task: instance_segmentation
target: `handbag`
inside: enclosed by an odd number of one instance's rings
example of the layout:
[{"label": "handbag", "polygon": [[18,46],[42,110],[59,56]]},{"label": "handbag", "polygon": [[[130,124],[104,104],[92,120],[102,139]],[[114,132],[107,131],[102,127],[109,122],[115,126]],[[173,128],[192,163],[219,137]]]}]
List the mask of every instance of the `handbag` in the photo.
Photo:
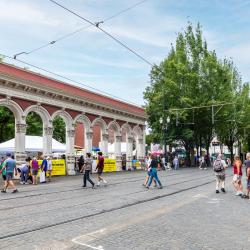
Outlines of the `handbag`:
[{"label": "handbag", "polygon": [[40,173],[40,183],[42,183],[46,182],[45,179],[45,173],[46,172],[42,171]]}]

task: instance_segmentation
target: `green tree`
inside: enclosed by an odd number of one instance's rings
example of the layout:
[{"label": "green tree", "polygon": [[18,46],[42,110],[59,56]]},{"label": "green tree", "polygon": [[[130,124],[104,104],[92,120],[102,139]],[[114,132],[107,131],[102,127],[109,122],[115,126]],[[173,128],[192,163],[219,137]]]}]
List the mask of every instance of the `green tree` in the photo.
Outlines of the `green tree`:
[{"label": "green tree", "polygon": [[13,114],[9,109],[4,107],[0,107],[0,143],[1,143],[8,140],[13,138],[15,135],[15,119]]},{"label": "green tree", "polygon": [[[171,123],[168,127],[167,139],[170,144],[177,141],[185,147],[187,154],[188,166],[193,158],[194,148],[203,147],[205,146],[208,150],[212,138],[216,132],[217,128],[213,122],[209,105],[233,100],[235,94],[235,90],[241,88],[241,80],[236,69],[231,61],[227,60],[220,61],[217,57],[215,51],[209,51],[206,42],[202,37],[202,32],[199,23],[195,30],[189,22],[186,30],[182,33],[178,34],[175,45],[171,49],[168,56],[159,65],[155,65],[151,71],[151,86],[147,87],[144,93],[144,97],[146,101],[146,110],[148,114],[148,121],[154,137],[161,141],[162,132],[162,128],[159,121],[162,116],[165,121],[167,116],[171,116]],[[203,108],[192,108],[203,106]]]},{"label": "green tree", "polygon": [[65,143],[66,131],[66,127],[64,121],[61,117],[57,116],[53,121],[53,138],[57,140],[62,143]]}]

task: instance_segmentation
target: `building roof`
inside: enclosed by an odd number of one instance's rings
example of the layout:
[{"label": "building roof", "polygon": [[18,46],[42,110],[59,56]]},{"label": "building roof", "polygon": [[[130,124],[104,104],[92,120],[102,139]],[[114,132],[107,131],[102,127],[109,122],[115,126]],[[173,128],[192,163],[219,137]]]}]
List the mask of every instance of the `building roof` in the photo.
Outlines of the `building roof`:
[{"label": "building roof", "polygon": [[84,99],[89,99],[101,103],[105,105],[112,105],[112,106],[122,110],[145,116],[145,110],[141,107],[124,102],[107,96],[90,91],[86,89],[75,86],[65,82],[60,81],[56,79],[45,76],[38,73],[15,66],[6,63],[0,62],[0,73],[6,74],[21,79],[33,82],[57,90],[65,92],[65,94],[69,93],[75,95]]}]

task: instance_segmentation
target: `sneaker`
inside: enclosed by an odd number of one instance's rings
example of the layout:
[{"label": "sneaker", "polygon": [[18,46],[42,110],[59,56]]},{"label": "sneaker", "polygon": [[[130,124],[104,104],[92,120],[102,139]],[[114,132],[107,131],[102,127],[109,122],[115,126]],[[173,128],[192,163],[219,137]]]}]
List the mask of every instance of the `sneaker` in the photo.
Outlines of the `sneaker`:
[{"label": "sneaker", "polygon": [[159,186],[158,189],[163,189],[163,186]]},{"label": "sneaker", "polygon": [[17,193],[19,191],[16,189],[11,192],[13,193]]},{"label": "sneaker", "polygon": [[21,182],[19,183],[23,185],[24,183],[25,182]]},{"label": "sneaker", "polygon": [[221,191],[225,193],[226,192],[224,188],[221,188]]},{"label": "sneaker", "polygon": [[30,184],[26,182],[25,185],[29,185]]},{"label": "sneaker", "polygon": [[149,189],[149,186],[146,186],[147,189]]},{"label": "sneaker", "polygon": [[216,193],[219,193],[219,190],[216,190]]},{"label": "sneaker", "polygon": [[235,196],[242,196],[242,193],[238,191],[235,193]]},{"label": "sneaker", "polygon": [[249,199],[249,195],[248,195],[245,194],[240,197],[242,198]]},{"label": "sneaker", "polygon": [[100,186],[100,182],[98,182],[97,184],[98,188]]},{"label": "sneaker", "polygon": [[84,188],[87,187],[83,185],[82,187]]},{"label": "sneaker", "polygon": [[104,184],[107,184],[107,181],[105,180],[103,180]]},{"label": "sneaker", "polygon": [[1,189],[1,193],[6,193],[6,190],[3,189],[2,191]]}]

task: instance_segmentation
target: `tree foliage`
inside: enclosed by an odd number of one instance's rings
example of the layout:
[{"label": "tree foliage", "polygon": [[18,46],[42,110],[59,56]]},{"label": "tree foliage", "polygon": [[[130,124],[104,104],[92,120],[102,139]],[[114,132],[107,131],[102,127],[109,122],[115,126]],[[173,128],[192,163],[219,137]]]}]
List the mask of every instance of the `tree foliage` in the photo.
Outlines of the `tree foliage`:
[{"label": "tree foliage", "polygon": [[[167,131],[167,139],[170,144],[176,141],[181,142],[188,153],[192,153],[195,147],[205,147],[209,150],[209,144],[216,133],[225,144],[232,145],[226,139],[232,128],[230,121],[235,113],[234,125],[238,128],[245,118],[246,110],[242,109],[242,96],[244,91],[245,104],[249,98],[249,90],[243,89],[240,76],[232,61],[227,59],[221,60],[218,59],[215,51],[210,51],[204,38],[203,40],[201,26],[198,24],[195,30],[189,22],[185,31],[178,34],[175,45],[173,45],[167,57],[158,65],[153,66],[150,76],[151,78],[151,84],[144,93],[144,97],[146,101],[146,108],[149,118],[149,125],[153,133],[152,137],[160,143],[164,127],[167,127],[166,120],[167,115],[171,118],[171,122],[168,126]],[[213,123],[211,105],[214,105],[215,120]],[[165,122],[162,127],[159,121],[161,117]],[[235,128],[234,132],[240,134],[241,130]],[[228,105],[216,106],[222,103]],[[204,108],[192,108],[202,106]],[[235,142],[235,136],[231,138]],[[244,123],[249,123],[249,119]]]}]

